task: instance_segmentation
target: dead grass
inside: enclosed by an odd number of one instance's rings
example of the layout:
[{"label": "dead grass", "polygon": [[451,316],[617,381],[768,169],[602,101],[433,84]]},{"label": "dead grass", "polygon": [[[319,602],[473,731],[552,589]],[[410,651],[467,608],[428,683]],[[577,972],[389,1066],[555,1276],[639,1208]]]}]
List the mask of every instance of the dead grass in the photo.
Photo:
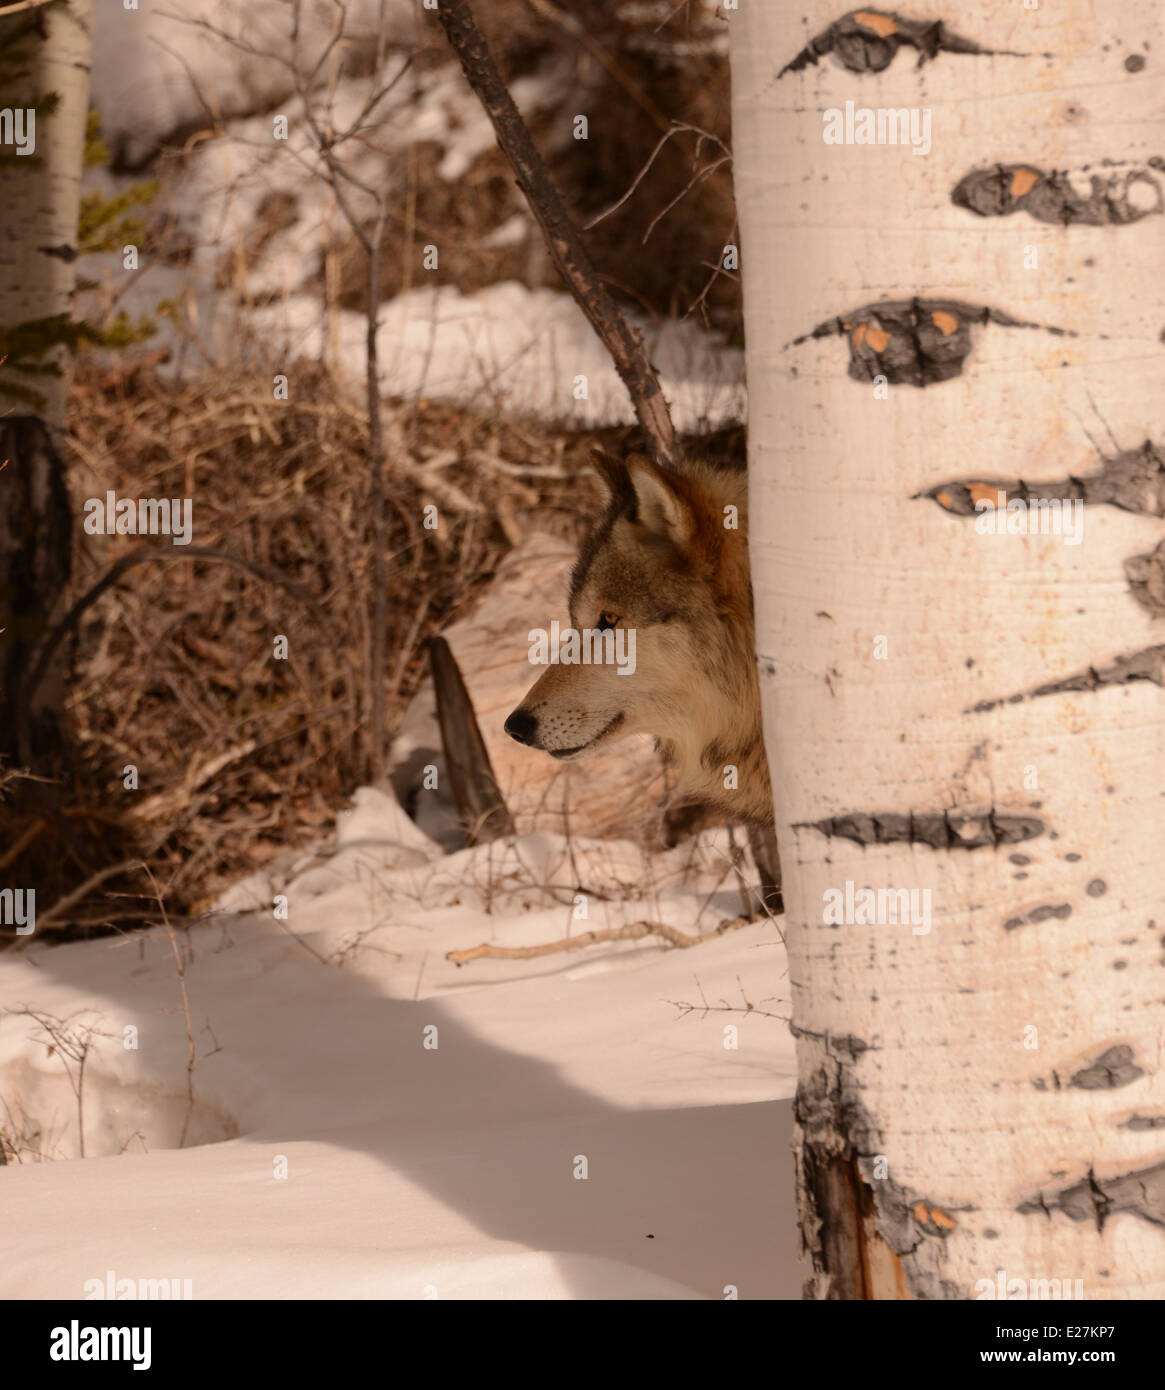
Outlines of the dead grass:
[{"label": "dead grass", "polygon": [[[70,490],[76,518],[89,496],[193,498],[193,544],[282,577],[280,585],[225,559],[188,558],[167,538],[73,534],[73,603],[119,559],[147,545],[157,556],[129,570],[85,611],[72,634],[74,676],[68,699],[79,769],[71,784],[0,800],[0,845],[21,847],[4,865],[15,881],[37,884],[39,911],[111,865],[144,861],[153,869],[172,915],[195,913],[225,884],[320,833],[365,773],[371,558],[364,421],[326,373],[300,367],[294,400],[274,403],[224,373],[175,387],[150,368],[111,373],[82,362],[73,385]],[[585,461],[596,435],[566,435],[548,428],[422,403],[387,411],[389,503],[388,704],[390,733],[426,669],[426,641],[468,608],[512,544],[533,527],[577,537],[599,498]],[[54,931],[151,920],[156,907],[137,867],[108,877],[51,926]],[[428,504],[438,506],[438,530],[422,525]],[[625,431],[606,431],[601,441],[614,448]],[[275,657],[275,638],[287,638],[287,659]],[[136,767],[137,790],[125,786]]]},{"label": "dead grass", "polygon": [[[228,883],[320,833],[368,768],[368,678],[372,603],[366,424],[359,406],[321,369],[298,365],[293,400],[277,403],[225,371],[175,386],[158,376],[147,355],[137,367],[80,362],[72,387],[70,493],[76,518],[87,496],[191,497],[195,543],[217,557],[185,555],[165,537],[91,536],[75,527],[70,604],[79,600],[119,560],[146,544],[158,553],[125,573],[84,611],[71,634],[74,771],[66,783],[0,782],[0,860],[11,882],[37,884],[38,914],[92,884],[50,927],[71,934],[154,921],[158,908],[138,865],[148,863],[173,918],[196,912]],[[388,714],[390,734],[425,671],[427,639],[466,611],[510,547],[533,528],[577,539],[599,499],[585,462],[593,441],[617,451],[634,441],[630,429],[571,435],[551,427],[425,402],[385,409],[389,517]],[[506,80],[534,71],[549,58],[571,64],[570,96],[532,124],[572,214],[581,225],[626,193],[669,123],[680,119],[729,141],[727,62],[708,38],[724,28],[689,5],[617,5],[604,0],[498,0],[481,15]],[[695,311],[734,339],[740,336],[739,285],[708,270],[734,231],[729,164],[694,185],[643,242],[655,218],[716,154],[689,132],[671,139],[625,204],[584,235],[601,274],[623,301],[660,318]],[[498,150],[487,150],[455,186],[439,179],[436,147],[418,144],[400,153],[407,196],[386,230],[384,297],[403,291],[418,245],[440,241],[442,278],[468,292],[502,279],[558,285],[536,233],[502,246],[489,237],[525,205]],[[256,259],[295,210],[275,194],[260,211],[241,261]],[[334,293],[346,307],[363,308],[363,259],[340,247]],[[743,466],[743,431],[734,429],[700,442],[704,454]],[[420,67],[449,63],[448,49],[436,27],[415,58]],[[562,139],[561,124],[586,113],[588,140]],[[153,254],[180,264],[191,248],[159,239]],[[443,518],[436,532],[423,527],[424,507],[434,502]],[[288,639],[285,661],[273,654],[279,636]]]}]

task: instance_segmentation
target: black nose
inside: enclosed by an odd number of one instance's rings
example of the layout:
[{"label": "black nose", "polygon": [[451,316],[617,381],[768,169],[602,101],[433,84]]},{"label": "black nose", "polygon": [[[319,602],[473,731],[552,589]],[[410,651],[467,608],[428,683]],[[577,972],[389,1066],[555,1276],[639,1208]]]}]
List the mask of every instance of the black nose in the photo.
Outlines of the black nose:
[{"label": "black nose", "polygon": [[537,718],[520,708],[512,712],[504,724],[504,731],[517,742],[528,745],[531,741],[535,731],[537,723]]}]

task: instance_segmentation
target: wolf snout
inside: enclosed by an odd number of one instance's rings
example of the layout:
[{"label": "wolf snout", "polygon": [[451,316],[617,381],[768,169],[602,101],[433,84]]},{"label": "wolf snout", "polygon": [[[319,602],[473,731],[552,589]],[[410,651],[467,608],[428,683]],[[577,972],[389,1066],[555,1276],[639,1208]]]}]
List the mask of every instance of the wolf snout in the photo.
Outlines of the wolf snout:
[{"label": "wolf snout", "polygon": [[532,745],[537,725],[537,718],[522,708],[518,708],[509,715],[504,725],[504,731],[519,744]]}]

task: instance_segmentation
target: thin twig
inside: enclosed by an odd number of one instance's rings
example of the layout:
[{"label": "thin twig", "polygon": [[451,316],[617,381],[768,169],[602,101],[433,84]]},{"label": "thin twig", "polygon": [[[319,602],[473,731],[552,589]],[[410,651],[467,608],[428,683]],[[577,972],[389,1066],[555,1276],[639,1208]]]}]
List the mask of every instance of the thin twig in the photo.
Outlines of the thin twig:
[{"label": "thin twig", "polygon": [[169,939],[176,966],[182,1001],[188,1043],[187,1078],[187,1108],[179,1138],[178,1149],[184,1146],[195,1103],[194,1090],[194,1072],[198,1061],[190,1014],[189,1001],[185,979],[185,965],[181,957],[160,889],[150,867],[143,862],[141,866],[152,885]]},{"label": "thin twig", "polygon": [[[672,136],[685,132],[697,134],[696,157],[698,158],[704,140],[710,140],[721,146],[725,157],[715,163],[715,167],[731,158],[731,152],[723,141],[710,132],[687,123],[676,121],[660,139],[624,194],[606,210],[598,214],[585,225],[584,230],[590,230],[618,210],[633,194],[649,171],[657,157]],[[689,184],[684,193],[693,185]]]},{"label": "thin twig", "polygon": [[[140,861],[136,859],[131,859],[108,866],[91,876],[75,889],[57,902],[45,912],[37,915],[36,924],[38,931],[52,925],[75,905],[87,896],[90,891],[109,879],[136,866]],[[19,945],[32,938],[21,938]]]}]

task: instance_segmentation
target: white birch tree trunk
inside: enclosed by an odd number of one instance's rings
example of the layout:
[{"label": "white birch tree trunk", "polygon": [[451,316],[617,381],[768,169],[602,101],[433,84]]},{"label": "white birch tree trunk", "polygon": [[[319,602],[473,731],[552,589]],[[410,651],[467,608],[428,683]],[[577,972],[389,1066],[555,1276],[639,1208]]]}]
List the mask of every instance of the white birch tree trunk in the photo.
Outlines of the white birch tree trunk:
[{"label": "white birch tree trunk", "polygon": [[[0,323],[6,331],[28,322],[67,314],[71,305],[92,47],[93,0],[67,0],[63,3],[14,6],[10,11],[0,10],[0,61],[5,79],[0,87],[0,106],[11,114],[12,123],[0,116],[0,215],[4,222],[0,239]],[[55,429],[63,424],[67,384],[63,375],[27,378],[45,398],[45,407],[36,412]],[[51,360],[63,365],[61,351],[54,348]]]},{"label": "white birch tree trunk", "polygon": [[59,333],[71,309],[92,46],[93,0],[60,0],[54,4],[21,3],[0,12],[0,343],[0,448],[0,539],[0,699],[7,711],[0,725],[0,751],[19,764],[50,772],[63,748],[64,652],[27,701],[23,691],[44,636],[62,601],[70,567],[70,517],[61,450],[67,388],[67,355]]},{"label": "white birch tree trunk", "polygon": [[[1161,1075],[1165,982],[1165,400],[1165,13],[1157,0],[980,3],[951,10],[842,12],[824,0],[742,0],[724,13],[731,29],[735,166],[747,332],[752,561],[760,671],[783,875],[799,1076],[796,1145],[802,1232],[816,1272],[807,1293],[832,1298],[1165,1297],[1165,1091]],[[825,131],[858,139],[862,109],[914,110],[919,147],[930,110],[929,152],[891,144],[825,143]],[[913,920],[892,924],[889,894],[871,904],[861,890],[913,890]],[[974,506],[1001,493],[1012,510],[1001,535],[985,530],[1000,517]],[[1055,511],[1069,535],[1016,533],[1055,524]]]}]

